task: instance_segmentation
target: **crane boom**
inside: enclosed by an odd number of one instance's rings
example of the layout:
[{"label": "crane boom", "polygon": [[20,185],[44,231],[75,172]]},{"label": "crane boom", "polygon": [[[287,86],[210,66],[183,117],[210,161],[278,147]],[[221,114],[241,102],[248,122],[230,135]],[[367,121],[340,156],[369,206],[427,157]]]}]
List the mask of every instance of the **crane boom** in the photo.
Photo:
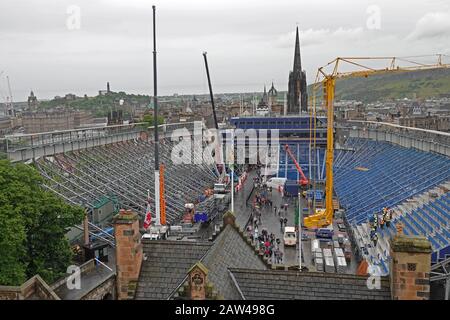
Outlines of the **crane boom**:
[{"label": "crane boom", "polygon": [[[304,225],[308,228],[319,228],[328,226],[332,223],[334,214],[333,201],[333,172],[334,150],[334,110],[335,88],[337,79],[352,77],[367,77],[380,74],[439,69],[443,69],[450,68],[450,64],[443,63],[443,57],[449,56],[440,54],[438,55],[428,56],[408,57],[404,58],[400,57],[367,57],[337,58],[323,67],[319,68],[317,74],[316,81],[313,86],[313,91],[316,92],[321,86],[324,91],[324,103],[327,113],[327,143],[326,166],[326,200],[325,198],[326,209],[320,211],[315,214],[304,219]],[[374,68],[361,64],[365,61],[387,61],[388,65],[383,68]],[[362,69],[357,71],[339,72],[339,67],[344,63]],[[423,63],[410,59],[424,58],[437,57],[436,63]],[[325,71],[329,67],[333,67],[331,72]],[[399,62],[401,62],[408,65],[400,65]]]},{"label": "crane boom", "polygon": [[[219,131],[218,121],[217,118],[215,105],[214,100],[214,96],[212,88],[208,63],[207,56],[207,52],[203,52],[203,54],[208,83],[209,90],[212,108],[215,128],[216,130],[216,139],[214,154],[216,160],[216,164],[215,169],[218,176],[221,176],[218,168],[219,164],[222,164],[222,159],[223,155],[222,148],[221,135]],[[223,167],[221,178],[222,180],[225,176],[225,170]]]},{"label": "crane boom", "polygon": [[302,170],[300,165],[299,165],[292,152],[290,149],[289,145],[285,144],[285,149],[287,153],[293,161],[296,167],[298,172],[300,173],[301,177],[300,181],[300,185],[305,186],[309,185],[309,181],[304,174]]},{"label": "crane boom", "polygon": [[207,52],[203,52],[205,67],[206,70],[208,83],[210,96],[212,107],[214,122],[216,130],[219,130],[218,123],[217,119],[213,93],[212,88],[209,70],[207,58]]},{"label": "crane boom", "polygon": [[9,102],[7,108],[6,113],[10,113],[8,114],[14,117],[15,116],[14,105],[12,93],[9,76],[6,77],[7,81],[8,88],[9,94]]}]

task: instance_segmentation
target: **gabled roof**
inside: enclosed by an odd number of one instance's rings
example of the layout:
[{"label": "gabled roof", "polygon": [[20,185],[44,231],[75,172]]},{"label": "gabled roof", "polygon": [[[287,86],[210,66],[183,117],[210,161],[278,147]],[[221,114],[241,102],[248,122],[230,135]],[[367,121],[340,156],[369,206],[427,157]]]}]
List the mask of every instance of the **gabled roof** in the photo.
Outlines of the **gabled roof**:
[{"label": "gabled roof", "polygon": [[212,246],[212,243],[204,242],[168,241],[158,241],[142,240],[144,254],[147,259],[143,261],[137,286],[135,298],[138,300],[145,300],[168,299],[171,294],[183,283],[190,268],[200,260]]},{"label": "gabled roof", "polygon": [[208,252],[202,262],[209,269],[208,278],[220,295],[225,299],[237,300],[242,299],[235,285],[231,276],[227,270],[231,268],[241,268],[259,270],[264,272],[268,269],[268,265],[264,263],[262,258],[257,254],[252,246],[247,242],[242,234],[233,225],[227,225],[214,242],[214,244]]},{"label": "gabled roof", "polygon": [[143,300],[156,299],[168,299],[178,297],[178,291],[187,279],[189,270],[199,261],[206,267],[208,280],[217,292],[219,297],[226,299],[243,299],[229,271],[230,268],[243,268],[257,270],[267,270],[269,266],[262,257],[258,255],[253,246],[248,242],[244,234],[237,226],[230,222],[224,226],[214,242],[155,241],[143,240],[143,247],[146,258],[143,262],[138,282],[135,298]]},{"label": "gabled roof", "polygon": [[230,270],[236,281],[236,284],[246,300],[361,300],[390,300],[391,296],[389,282],[388,278],[382,278],[380,289],[376,289],[370,290],[367,285],[367,277],[354,275],[289,271],[268,270],[263,271],[244,269],[232,269]]}]

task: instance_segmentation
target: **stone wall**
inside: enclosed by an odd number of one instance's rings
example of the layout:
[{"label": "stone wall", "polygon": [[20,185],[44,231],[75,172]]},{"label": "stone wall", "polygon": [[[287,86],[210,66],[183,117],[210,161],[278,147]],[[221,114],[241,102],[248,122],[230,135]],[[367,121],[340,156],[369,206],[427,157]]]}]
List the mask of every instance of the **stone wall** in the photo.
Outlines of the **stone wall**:
[{"label": "stone wall", "polygon": [[45,282],[38,274],[28,280],[20,286],[0,286],[0,300],[25,300],[32,299],[37,300],[59,300],[59,298],[49,286]]},{"label": "stone wall", "polygon": [[116,289],[115,291],[116,283],[116,278],[117,277],[113,276],[107,280],[90,292],[80,299],[83,300],[115,300],[116,298]]}]

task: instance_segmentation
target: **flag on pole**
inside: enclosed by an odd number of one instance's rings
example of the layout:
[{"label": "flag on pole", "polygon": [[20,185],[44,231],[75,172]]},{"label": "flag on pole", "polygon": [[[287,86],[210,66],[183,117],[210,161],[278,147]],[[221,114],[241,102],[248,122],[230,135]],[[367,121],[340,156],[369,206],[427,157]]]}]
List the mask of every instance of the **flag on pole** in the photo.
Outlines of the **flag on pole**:
[{"label": "flag on pole", "polygon": [[151,215],[150,198],[150,192],[148,189],[147,205],[145,217],[143,228],[147,230],[150,227],[151,223]]}]

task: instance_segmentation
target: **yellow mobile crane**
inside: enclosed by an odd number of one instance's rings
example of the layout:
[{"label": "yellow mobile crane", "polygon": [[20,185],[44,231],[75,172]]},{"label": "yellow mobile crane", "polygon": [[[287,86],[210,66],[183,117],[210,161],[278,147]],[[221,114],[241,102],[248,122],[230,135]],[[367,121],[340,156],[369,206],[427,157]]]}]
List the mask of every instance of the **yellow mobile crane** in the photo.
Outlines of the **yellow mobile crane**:
[{"label": "yellow mobile crane", "polygon": [[[406,57],[351,57],[347,58],[339,57],[326,65],[318,69],[316,80],[313,86],[313,111],[315,116],[316,104],[316,92],[322,86],[324,94],[324,106],[327,112],[327,137],[326,164],[325,210],[319,209],[311,216],[304,218],[304,226],[308,228],[322,228],[327,227],[332,224],[334,211],[333,204],[333,172],[334,150],[334,109],[335,87],[337,79],[353,77],[367,77],[380,74],[395,72],[402,72],[426,70],[450,68],[450,64],[443,63],[443,58],[450,56],[441,54],[437,55]],[[353,71],[338,72],[341,65],[345,65],[351,68],[358,68],[361,70]],[[372,67],[364,65],[365,62],[377,62],[378,66]],[[432,59],[432,63],[426,63],[418,62],[417,59]]]}]

